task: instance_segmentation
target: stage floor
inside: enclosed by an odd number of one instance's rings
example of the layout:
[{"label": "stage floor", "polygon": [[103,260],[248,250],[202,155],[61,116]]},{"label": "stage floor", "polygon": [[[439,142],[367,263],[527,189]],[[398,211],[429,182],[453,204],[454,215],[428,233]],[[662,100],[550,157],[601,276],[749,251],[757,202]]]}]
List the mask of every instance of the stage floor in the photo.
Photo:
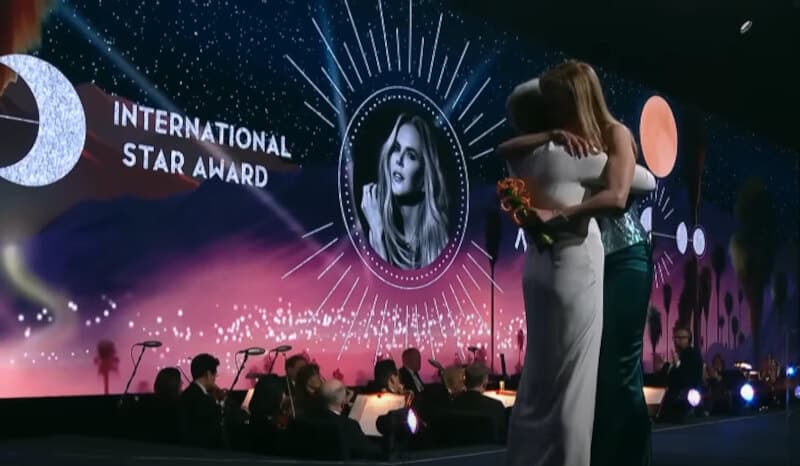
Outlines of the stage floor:
[{"label": "stage floor", "polygon": [[800,409],[795,408],[789,412],[783,411],[775,411],[746,417],[710,418],[679,426],[659,426],[654,430],[653,455],[653,466],[699,465],[704,466],[800,466]]},{"label": "stage floor", "polygon": [[[657,426],[654,432],[653,466],[701,465],[706,466],[779,466],[800,465],[800,410],[795,410],[787,417],[785,411],[732,418],[709,418],[678,426]],[[176,447],[83,437],[52,437],[39,439],[14,440],[0,443],[0,463],[7,466],[48,465],[58,466],[129,465],[216,465],[235,466],[248,464],[276,466],[343,464],[335,462],[312,462],[282,459],[273,459],[237,453],[206,451]],[[380,463],[348,462],[354,465],[378,464],[387,465],[472,466],[487,465],[501,466],[504,462],[504,449],[465,449],[416,452],[401,460]]]}]

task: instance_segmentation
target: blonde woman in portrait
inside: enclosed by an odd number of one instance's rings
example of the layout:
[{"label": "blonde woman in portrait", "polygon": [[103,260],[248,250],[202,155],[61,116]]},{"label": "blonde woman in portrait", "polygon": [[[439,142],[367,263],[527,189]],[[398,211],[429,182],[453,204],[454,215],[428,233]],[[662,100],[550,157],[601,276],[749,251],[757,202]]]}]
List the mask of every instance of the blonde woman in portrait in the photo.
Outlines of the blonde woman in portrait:
[{"label": "blonde woman in portrait", "polygon": [[361,208],[368,225],[368,236],[371,247],[383,260],[400,269],[411,270],[422,268],[432,263],[440,254],[447,244],[449,223],[447,193],[443,174],[440,166],[436,142],[429,124],[419,116],[401,113],[395,121],[390,133],[380,150],[376,183],[370,183],[364,186]]}]

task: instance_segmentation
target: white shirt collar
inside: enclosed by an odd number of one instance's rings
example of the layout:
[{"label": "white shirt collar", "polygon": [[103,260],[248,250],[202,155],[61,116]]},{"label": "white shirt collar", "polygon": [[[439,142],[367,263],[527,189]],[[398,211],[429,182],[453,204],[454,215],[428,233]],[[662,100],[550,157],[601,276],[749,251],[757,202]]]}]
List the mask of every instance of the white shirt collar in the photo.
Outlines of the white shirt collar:
[{"label": "white shirt collar", "polygon": [[196,381],[194,381],[195,384],[200,387],[200,388],[206,396],[207,394],[208,396],[208,392],[207,390],[200,382]]}]

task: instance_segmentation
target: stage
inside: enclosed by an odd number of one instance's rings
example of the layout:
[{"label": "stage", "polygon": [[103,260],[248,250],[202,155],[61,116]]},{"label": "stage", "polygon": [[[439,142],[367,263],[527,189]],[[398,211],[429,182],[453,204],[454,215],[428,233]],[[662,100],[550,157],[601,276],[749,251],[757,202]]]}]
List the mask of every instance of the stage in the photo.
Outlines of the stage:
[{"label": "stage", "polygon": [[[788,418],[784,411],[729,418],[708,418],[677,426],[655,426],[653,466],[701,465],[706,466],[732,466],[736,465],[783,466],[800,464],[800,418],[800,410],[794,409]],[[56,436],[38,439],[19,439],[0,443],[0,462],[6,466],[47,464],[52,466],[129,465],[176,465],[193,464],[233,466],[251,464],[278,466],[345,464],[340,462],[313,462],[264,457],[232,452],[208,451],[178,447],[85,437]],[[365,464],[400,465],[413,464],[439,466],[457,466],[502,465],[505,457],[504,449],[475,447],[458,449],[412,452],[384,462],[347,462],[354,465]]]}]

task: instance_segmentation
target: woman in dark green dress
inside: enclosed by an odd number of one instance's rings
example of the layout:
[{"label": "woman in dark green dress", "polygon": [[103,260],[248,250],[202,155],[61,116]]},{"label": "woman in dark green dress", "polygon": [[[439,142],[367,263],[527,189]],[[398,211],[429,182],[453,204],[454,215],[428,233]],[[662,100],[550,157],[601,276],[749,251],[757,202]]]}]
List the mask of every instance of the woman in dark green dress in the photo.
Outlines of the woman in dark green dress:
[{"label": "woman in dark green dress", "polygon": [[[599,130],[606,140],[618,142],[607,149],[606,187],[598,190],[580,204],[566,209],[560,214],[568,218],[594,216],[599,223],[605,255],[603,301],[603,326],[599,361],[591,460],[592,466],[648,465],[650,461],[650,422],[644,397],[642,360],[643,336],[653,279],[653,267],[648,233],[642,226],[637,203],[630,201],[630,186],[636,161],[637,148],[629,131],[620,124],[609,124]],[[573,74],[594,74],[593,70],[587,64],[579,64],[565,70],[560,83],[557,79],[548,90],[543,84],[544,94],[568,91]],[[609,201],[614,199],[615,209],[608,209]]]}]

